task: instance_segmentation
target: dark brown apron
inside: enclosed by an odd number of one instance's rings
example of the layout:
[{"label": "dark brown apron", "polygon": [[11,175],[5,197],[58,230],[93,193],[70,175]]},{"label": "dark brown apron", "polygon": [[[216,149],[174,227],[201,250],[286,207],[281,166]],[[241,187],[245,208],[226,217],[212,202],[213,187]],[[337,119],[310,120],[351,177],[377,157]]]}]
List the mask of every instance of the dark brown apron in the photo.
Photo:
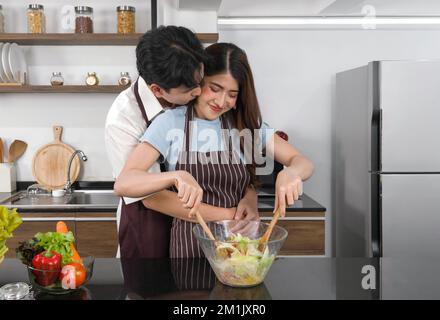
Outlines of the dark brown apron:
[{"label": "dark brown apron", "polygon": [[[245,191],[249,184],[250,180],[250,176],[245,165],[240,160],[239,155],[232,150],[226,151],[203,152],[191,151],[190,138],[192,135],[190,123],[194,118],[194,111],[193,107],[188,107],[185,118],[185,133],[184,146],[179,154],[175,170],[184,170],[190,173],[195,179],[203,190],[203,197],[202,202],[213,206],[228,208],[236,207],[244,195]],[[203,257],[202,249],[200,248],[192,230],[195,224],[175,217],[173,220],[171,231],[170,254],[171,258]],[[229,129],[229,125],[225,119],[221,117],[221,123],[222,129]],[[222,135],[224,146],[228,145],[228,140],[222,130]],[[207,157],[218,160],[214,163],[206,161]],[[227,161],[220,161],[226,157]]]},{"label": "dark brown apron", "polygon": [[[122,201],[120,226],[119,231],[120,256],[126,258],[164,258],[169,256],[170,233],[172,218],[164,214],[147,208],[143,204],[141,200],[127,205]],[[138,105],[148,128],[151,122],[147,117],[144,107],[139,95],[138,88],[138,81],[134,86],[134,91]],[[161,164],[161,170],[164,171],[163,164]]]}]

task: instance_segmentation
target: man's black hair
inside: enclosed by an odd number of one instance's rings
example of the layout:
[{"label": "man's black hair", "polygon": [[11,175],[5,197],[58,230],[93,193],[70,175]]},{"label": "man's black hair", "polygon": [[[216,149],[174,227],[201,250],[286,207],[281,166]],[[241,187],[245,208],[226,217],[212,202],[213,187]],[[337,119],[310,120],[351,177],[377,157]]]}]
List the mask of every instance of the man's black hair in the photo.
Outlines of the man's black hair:
[{"label": "man's black hair", "polygon": [[161,26],[145,33],[141,38],[136,48],[137,67],[139,75],[149,84],[155,83],[166,90],[184,85],[189,88],[194,87],[198,85],[194,78],[195,71],[199,68],[200,64],[207,62],[207,56],[201,43],[193,32],[184,27],[172,26]]}]

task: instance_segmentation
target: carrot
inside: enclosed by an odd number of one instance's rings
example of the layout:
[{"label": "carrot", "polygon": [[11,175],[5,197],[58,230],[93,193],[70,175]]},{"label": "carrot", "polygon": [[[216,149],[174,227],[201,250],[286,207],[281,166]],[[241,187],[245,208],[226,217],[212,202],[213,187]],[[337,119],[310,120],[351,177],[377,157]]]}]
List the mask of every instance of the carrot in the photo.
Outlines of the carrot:
[{"label": "carrot", "polygon": [[60,233],[64,233],[63,234],[68,232],[68,228],[64,221],[59,221],[58,223],[57,221],[56,228],[56,232]]},{"label": "carrot", "polygon": [[[65,222],[61,221],[58,221],[56,225],[56,232],[61,233],[66,233],[68,232],[68,228]],[[78,262],[82,264],[82,260],[73,243],[71,243],[71,249],[73,253],[72,257],[72,261],[74,262]]]}]

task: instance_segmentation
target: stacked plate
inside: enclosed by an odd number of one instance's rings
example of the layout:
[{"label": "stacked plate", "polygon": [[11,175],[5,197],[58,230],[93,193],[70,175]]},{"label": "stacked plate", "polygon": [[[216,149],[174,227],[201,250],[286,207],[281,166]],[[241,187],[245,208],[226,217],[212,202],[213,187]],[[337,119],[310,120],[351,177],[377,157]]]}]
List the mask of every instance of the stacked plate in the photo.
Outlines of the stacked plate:
[{"label": "stacked plate", "polygon": [[23,51],[16,43],[0,43],[0,83],[20,83],[24,84],[26,81],[27,69],[27,65]]}]

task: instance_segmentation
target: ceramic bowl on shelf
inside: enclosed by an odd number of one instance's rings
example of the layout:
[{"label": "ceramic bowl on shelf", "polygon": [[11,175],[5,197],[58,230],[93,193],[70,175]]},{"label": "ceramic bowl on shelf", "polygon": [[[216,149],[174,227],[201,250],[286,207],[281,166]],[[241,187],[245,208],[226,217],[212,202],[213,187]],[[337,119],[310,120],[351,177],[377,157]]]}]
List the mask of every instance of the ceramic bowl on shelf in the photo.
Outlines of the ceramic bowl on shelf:
[{"label": "ceramic bowl on shelf", "polygon": [[275,225],[265,248],[261,251],[259,244],[259,240],[267,230],[269,224],[258,221],[228,220],[212,222],[207,223],[216,240],[211,240],[206,234],[201,225],[198,224],[194,226],[193,231],[203,251],[219,281],[226,285],[234,287],[248,287],[255,286],[263,282],[266,275],[288,235],[287,230],[279,226]]},{"label": "ceramic bowl on shelf", "polygon": [[75,282],[75,276],[82,277],[82,274],[76,274],[75,269],[69,275],[68,272],[62,273],[62,269],[56,270],[44,270],[35,268],[31,266],[27,266],[29,279],[33,288],[46,293],[55,294],[66,294],[74,292],[82,288],[86,285],[93,275],[94,257],[90,256],[82,259],[86,274],[85,279],[78,287]]}]

